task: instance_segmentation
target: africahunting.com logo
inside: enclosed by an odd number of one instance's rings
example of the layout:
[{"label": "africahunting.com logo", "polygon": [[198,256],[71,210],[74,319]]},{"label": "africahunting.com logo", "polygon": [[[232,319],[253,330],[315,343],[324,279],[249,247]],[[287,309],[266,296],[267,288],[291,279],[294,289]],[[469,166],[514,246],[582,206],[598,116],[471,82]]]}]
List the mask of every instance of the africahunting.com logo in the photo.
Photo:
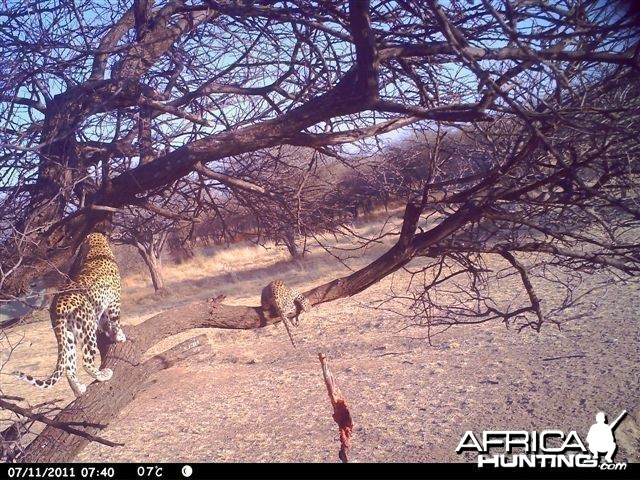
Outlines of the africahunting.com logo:
[{"label": "africahunting.com logo", "polygon": [[[586,437],[587,448],[576,431],[564,432],[560,430],[526,431],[515,430],[493,431],[483,431],[481,436],[476,437],[472,431],[465,432],[456,449],[457,454],[467,451],[478,451],[478,467],[489,466],[511,468],[534,467],[566,467],[599,468],[605,470],[625,470],[627,463],[612,463],[617,447],[613,432],[627,414],[625,409],[614,421],[608,424],[604,411],[596,414],[596,422],[591,427]],[[491,449],[502,449],[505,453],[490,453]]]}]

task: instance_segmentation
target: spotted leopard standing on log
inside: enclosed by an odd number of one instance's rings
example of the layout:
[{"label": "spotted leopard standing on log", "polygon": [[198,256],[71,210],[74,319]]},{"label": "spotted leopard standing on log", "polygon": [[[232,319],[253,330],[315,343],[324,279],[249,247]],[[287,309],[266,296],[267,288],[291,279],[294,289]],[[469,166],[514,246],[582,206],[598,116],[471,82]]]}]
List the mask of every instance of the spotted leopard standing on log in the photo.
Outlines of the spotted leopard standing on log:
[{"label": "spotted leopard standing on log", "polygon": [[289,287],[281,280],[275,280],[270,283],[262,290],[261,301],[262,309],[271,311],[274,307],[277,316],[281,318],[284,324],[292,344],[295,348],[296,344],[288,324],[290,315],[295,315],[292,320],[292,324],[296,327],[299,323],[299,316],[302,311],[306,312],[310,310],[311,304],[308,299],[298,291]]},{"label": "spotted leopard standing on log", "polygon": [[98,329],[105,332],[110,339],[116,342],[124,342],[126,337],[119,323],[121,286],[119,270],[106,236],[101,233],[90,233],[84,241],[79,254],[81,259],[79,271],[73,280],[59,293],[55,296],[50,307],[50,315],[58,346],[57,365],[52,375],[47,380],[40,380],[21,372],[14,372],[15,376],[41,388],[48,388],[56,384],[65,373],[75,394],[79,396],[86,392],[86,386],[78,380],[76,370],[76,348],[82,346],[83,362],[84,369],[93,377],[102,382],[109,380],[113,374],[111,369],[99,370],[95,364],[95,358],[98,351],[96,334]]}]

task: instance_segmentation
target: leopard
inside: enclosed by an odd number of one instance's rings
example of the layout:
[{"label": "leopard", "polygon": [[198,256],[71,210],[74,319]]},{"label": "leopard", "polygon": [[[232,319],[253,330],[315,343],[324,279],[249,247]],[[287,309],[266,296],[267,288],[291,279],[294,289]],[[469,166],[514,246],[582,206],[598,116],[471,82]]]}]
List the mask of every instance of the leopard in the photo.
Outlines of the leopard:
[{"label": "leopard", "polygon": [[294,349],[297,346],[289,325],[289,317],[295,315],[291,320],[293,326],[298,326],[301,313],[308,312],[311,308],[311,303],[306,297],[297,290],[288,286],[281,279],[276,279],[268,284],[262,291],[261,298],[261,306],[264,311],[271,311],[275,308],[275,312],[284,324]]},{"label": "leopard", "polygon": [[58,350],[56,367],[50,377],[45,380],[37,379],[30,375],[17,371],[13,375],[39,388],[49,388],[55,385],[64,374],[76,396],[84,395],[87,388],[77,377],[76,350],[81,348],[83,368],[100,383],[112,379],[113,371],[107,368],[101,370],[96,367],[95,359],[98,352],[97,339],[97,332],[101,330],[113,343],[126,342],[126,336],[120,324],[121,302],[121,280],[118,266],[106,235],[100,232],[94,232],[87,235],[79,249],[75,267],[71,271],[71,280],[54,296],[49,309],[50,317],[57,343]]}]

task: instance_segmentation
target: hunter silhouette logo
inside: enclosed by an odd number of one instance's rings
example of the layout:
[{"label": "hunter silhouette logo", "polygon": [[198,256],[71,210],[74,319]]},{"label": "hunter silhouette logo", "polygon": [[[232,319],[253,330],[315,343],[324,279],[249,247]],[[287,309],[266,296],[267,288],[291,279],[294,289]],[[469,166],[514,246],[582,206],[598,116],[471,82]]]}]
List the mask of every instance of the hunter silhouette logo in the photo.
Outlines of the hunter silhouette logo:
[{"label": "hunter silhouette logo", "polygon": [[[606,421],[606,415],[603,411],[596,414],[596,423],[591,426],[586,437],[588,449],[578,433],[573,430],[566,433],[562,430],[550,429],[541,431],[509,430],[484,431],[476,437],[472,431],[465,432],[456,449],[457,454],[466,451],[474,451],[478,453],[478,467],[490,466],[508,468],[539,467],[564,467],[597,468],[604,470],[625,470],[627,463],[613,463],[613,458],[617,448],[613,432],[628,412],[624,410],[610,425]],[[502,449],[503,453],[491,453],[491,449]],[[604,460],[599,465],[599,456],[604,453]]]},{"label": "hunter silhouette logo", "polygon": [[612,424],[606,424],[606,416],[604,412],[598,412],[596,416],[596,423],[592,425],[587,435],[586,440],[589,446],[589,451],[593,454],[593,458],[597,460],[600,453],[606,453],[605,460],[608,463],[612,463],[617,446],[614,439],[613,431],[628,412],[625,409]]}]

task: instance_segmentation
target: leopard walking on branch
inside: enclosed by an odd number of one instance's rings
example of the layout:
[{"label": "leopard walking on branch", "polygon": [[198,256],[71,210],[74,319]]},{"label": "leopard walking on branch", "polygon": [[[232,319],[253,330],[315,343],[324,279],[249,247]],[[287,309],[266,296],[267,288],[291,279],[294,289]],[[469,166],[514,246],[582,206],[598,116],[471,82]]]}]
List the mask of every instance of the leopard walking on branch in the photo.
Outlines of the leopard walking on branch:
[{"label": "leopard walking on branch", "polygon": [[112,378],[113,373],[111,369],[98,369],[95,364],[95,357],[98,352],[97,341],[97,330],[104,331],[113,342],[124,342],[126,337],[119,323],[120,309],[121,280],[118,267],[106,236],[101,233],[90,233],[84,241],[79,254],[81,259],[78,273],[66,287],[54,297],[50,307],[50,316],[57,342],[58,352],[56,368],[48,379],[40,380],[21,372],[13,372],[15,376],[41,388],[53,387],[65,373],[73,392],[78,396],[85,394],[86,386],[77,378],[76,353],[77,349],[82,348],[82,357],[84,369],[94,378],[102,383]]},{"label": "leopard walking on branch", "polygon": [[281,280],[275,280],[270,283],[262,290],[261,301],[262,310],[270,311],[274,308],[278,317],[280,317],[284,324],[292,344],[295,348],[296,344],[289,325],[289,317],[294,315],[291,320],[292,326],[298,326],[301,312],[308,312],[311,308],[311,304],[305,296],[295,289],[289,287]]}]

